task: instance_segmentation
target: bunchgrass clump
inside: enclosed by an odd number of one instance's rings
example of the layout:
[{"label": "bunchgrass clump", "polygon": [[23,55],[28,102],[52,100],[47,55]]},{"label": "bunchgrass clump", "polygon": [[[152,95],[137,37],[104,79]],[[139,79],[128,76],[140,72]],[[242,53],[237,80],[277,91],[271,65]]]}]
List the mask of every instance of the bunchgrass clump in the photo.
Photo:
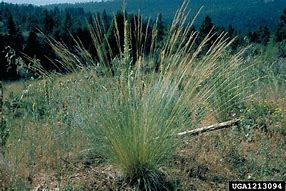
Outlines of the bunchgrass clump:
[{"label": "bunchgrass clump", "polygon": [[[130,26],[130,21],[124,15],[124,33],[122,38],[118,28],[120,24],[115,22],[115,39],[118,46],[119,54],[113,55],[112,49],[106,51],[103,47],[111,47],[105,35],[106,31],[101,27],[100,19],[95,19],[95,23],[90,24],[90,28],[93,44],[97,52],[97,58],[92,57],[90,53],[82,46],[80,41],[75,39],[76,46],[72,51],[62,43],[50,39],[51,45],[59,59],[58,63],[73,73],[75,83],[64,91],[59,90],[59,99],[65,99],[65,111],[70,114],[69,126],[80,129],[83,134],[87,136],[91,148],[98,154],[106,158],[112,164],[121,168],[126,181],[140,190],[162,190],[167,189],[164,177],[159,169],[174,153],[179,140],[176,135],[179,131],[187,129],[196,128],[199,120],[198,112],[205,108],[215,96],[216,90],[228,92],[228,88],[242,88],[232,84],[245,74],[239,69],[244,62],[242,58],[243,50],[232,56],[225,63],[219,62],[233,40],[227,39],[225,33],[219,34],[214,41],[213,30],[197,45],[198,33],[190,31],[193,22],[187,23],[188,14],[186,14],[188,2],[185,2],[175,17],[163,45],[157,46],[157,36],[156,23],[152,26],[150,21],[144,30],[142,17],[138,16],[133,28],[136,32],[134,36]],[[237,97],[236,93],[228,95],[226,102],[230,101]],[[213,41],[212,46],[205,52],[205,47],[211,39]],[[146,38],[149,35],[152,40],[150,46],[146,46]],[[150,34],[144,34],[145,31],[152,31]],[[123,37],[123,45],[119,43]]]}]

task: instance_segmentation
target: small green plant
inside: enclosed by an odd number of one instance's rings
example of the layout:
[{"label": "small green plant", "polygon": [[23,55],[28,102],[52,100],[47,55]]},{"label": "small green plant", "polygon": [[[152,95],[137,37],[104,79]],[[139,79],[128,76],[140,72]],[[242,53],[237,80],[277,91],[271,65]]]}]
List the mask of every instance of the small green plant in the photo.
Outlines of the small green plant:
[{"label": "small green plant", "polygon": [[273,102],[272,101],[264,100],[259,100],[257,101],[253,100],[249,106],[247,108],[241,118],[242,118],[242,122],[241,123],[243,127],[247,127],[250,129],[260,129],[266,131],[275,129],[275,127],[279,128],[283,126],[283,120],[285,116],[286,111]]}]

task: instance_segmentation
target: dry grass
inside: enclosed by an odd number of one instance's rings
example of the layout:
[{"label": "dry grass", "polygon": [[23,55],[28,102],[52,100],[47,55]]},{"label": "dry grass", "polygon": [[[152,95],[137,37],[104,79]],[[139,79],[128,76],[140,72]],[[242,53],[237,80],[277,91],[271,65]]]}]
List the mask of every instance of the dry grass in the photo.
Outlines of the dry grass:
[{"label": "dry grass", "polygon": [[[85,140],[82,133],[75,131],[73,136],[73,144],[69,148],[63,147],[64,144],[63,139],[55,139],[55,129],[59,130],[57,133],[66,131],[67,126],[61,123],[35,122],[28,118],[18,118],[10,125],[15,129],[8,142],[8,151],[5,158],[13,170],[4,176],[6,180],[2,180],[2,184],[8,184],[11,179],[14,186],[41,189],[47,188],[51,190],[57,188],[66,189],[70,188],[92,190],[105,190],[109,189],[114,190],[120,187],[124,190],[132,190],[129,186],[121,184],[119,181],[122,175],[117,167],[107,164],[104,159],[98,158],[88,154]],[[286,169],[282,162],[286,160],[284,135],[274,131],[274,133],[265,133],[259,130],[254,130],[251,141],[248,137],[247,133],[241,132],[239,133],[234,129],[221,132],[215,132],[195,137],[187,137],[182,140],[183,145],[178,148],[176,153],[168,163],[162,165],[161,170],[167,175],[168,179],[177,182],[177,187],[183,190],[197,189],[200,190],[224,190],[228,181],[240,179],[266,180],[285,180],[284,174]],[[216,121],[210,113],[200,125],[211,124]],[[279,106],[285,104],[285,99],[279,98]],[[61,80],[64,84],[65,80]],[[270,127],[270,131],[274,128]],[[277,103],[276,100],[272,103]]]}]

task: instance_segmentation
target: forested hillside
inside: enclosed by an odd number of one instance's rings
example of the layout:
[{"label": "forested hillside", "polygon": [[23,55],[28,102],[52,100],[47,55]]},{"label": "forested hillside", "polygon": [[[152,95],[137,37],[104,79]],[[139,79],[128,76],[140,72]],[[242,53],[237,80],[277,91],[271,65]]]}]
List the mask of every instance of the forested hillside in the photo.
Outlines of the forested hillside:
[{"label": "forested hillside", "polygon": [[[256,30],[261,25],[266,25],[272,28],[278,23],[278,19],[286,4],[285,0],[220,0],[195,0],[190,2],[191,11],[191,15],[193,15],[198,11],[200,7],[204,6],[204,7],[196,24],[200,24],[205,16],[208,15],[219,25],[227,27],[228,25],[232,25],[238,30],[246,32]],[[156,17],[160,12],[165,20],[163,21],[169,22],[171,21],[176,11],[180,6],[183,1],[181,0],[127,0],[127,8],[128,12],[137,12],[139,9],[145,17]],[[74,8],[82,8],[86,11],[97,12],[105,9],[108,13],[115,12],[122,7],[122,0],[116,0],[112,1],[96,2],[70,4],[52,5],[47,6],[50,10],[57,6],[62,9],[73,7]]]},{"label": "forested hillside", "polygon": [[[91,52],[94,58],[98,57],[95,52],[95,47],[90,44],[92,40],[89,34],[88,23],[93,23],[95,17],[100,18],[103,30],[109,42],[102,46],[106,49],[109,45],[113,51],[113,57],[118,54],[117,46],[115,42],[114,35],[116,28],[114,24],[114,16],[122,22],[123,15],[119,12],[121,3],[117,2],[89,3],[84,4],[64,5],[59,5],[55,7],[40,7],[29,5],[17,5],[4,3],[0,3],[0,69],[0,79],[5,80],[16,80],[22,78],[31,78],[31,73],[27,75],[27,69],[22,67],[30,62],[27,56],[40,61],[40,65],[46,70],[53,71],[62,72],[62,70],[49,61],[56,58],[54,54],[49,47],[46,36],[65,42],[68,46],[73,47],[74,41],[71,36],[75,37],[80,39],[85,48]],[[201,24],[193,26],[191,30],[200,32],[197,44],[206,36],[213,26],[216,26],[214,32],[228,32],[228,36],[232,38],[238,36],[232,45],[232,49],[235,50],[249,43],[256,43],[265,46],[272,42],[283,42],[286,38],[286,31],[285,18],[286,12],[282,17],[283,11],[278,11],[277,5],[283,1],[276,1],[267,3],[253,3],[251,8],[259,7],[259,11],[263,11],[263,7],[269,7],[267,15],[268,21],[264,19],[265,14],[261,14],[259,19],[248,18],[256,22],[250,22],[258,26],[256,30],[252,31],[245,28],[243,33],[239,29],[238,24],[245,25],[243,18],[236,16],[232,20],[223,14],[216,14],[218,8],[212,7],[213,12],[208,12],[214,17],[207,15],[208,16],[199,15],[198,20],[202,20]],[[158,31],[158,44],[164,43],[165,33],[170,25],[167,21],[172,15],[163,13],[171,13],[174,8],[180,5],[178,1],[171,1],[168,3],[161,1],[157,2],[149,0],[146,1],[138,1],[137,4],[130,3],[127,7],[134,10],[141,7],[141,11],[145,13],[145,15],[154,13],[158,14],[159,18],[157,25]],[[232,10],[225,10],[224,6],[214,5],[211,6],[219,6],[222,13],[225,11],[230,15],[238,14],[245,17],[253,11],[240,10],[243,12]],[[134,14],[130,11],[125,13],[132,24],[139,14]],[[143,28],[147,28],[148,24],[148,17],[141,16],[143,23]],[[281,45],[279,52],[279,56],[285,56],[285,48]],[[236,7],[243,6],[237,1],[230,6]],[[271,7],[277,9],[277,16],[275,17],[276,12],[271,12]],[[151,42],[151,36],[147,36],[147,44]],[[226,21],[217,21],[219,15]],[[220,0],[217,2],[226,5],[226,1]],[[152,18],[150,23],[155,23],[156,18]],[[109,11],[116,10],[112,16]],[[161,8],[156,10],[160,3],[162,4]],[[205,1],[205,4],[211,5],[212,3]],[[268,20],[272,18],[273,22]],[[249,10],[251,7],[246,6]],[[212,9],[204,9],[209,11]],[[234,25],[230,25],[234,21]],[[148,30],[152,30],[151,26]],[[204,14],[208,13],[205,10]],[[281,9],[282,5],[278,7]],[[239,22],[235,21],[237,18]]]}]

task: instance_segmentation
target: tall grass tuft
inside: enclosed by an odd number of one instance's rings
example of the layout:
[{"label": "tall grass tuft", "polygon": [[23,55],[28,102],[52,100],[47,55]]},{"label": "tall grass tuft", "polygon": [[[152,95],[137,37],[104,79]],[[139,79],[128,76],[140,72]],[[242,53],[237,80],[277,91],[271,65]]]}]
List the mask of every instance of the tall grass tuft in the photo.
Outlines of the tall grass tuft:
[{"label": "tall grass tuft", "polygon": [[[210,98],[209,103],[214,112],[214,115],[217,121],[221,122],[239,118],[244,111],[246,102],[249,100],[251,94],[251,88],[255,79],[253,75],[250,71],[253,69],[254,64],[252,62],[251,64],[238,57],[233,57],[227,53],[222,56],[219,62],[226,67],[221,67],[217,68],[212,78],[208,83],[212,83],[213,84],[211,89],[213,93]],[[237,55],[243,56],[245,49],[244,49],[237,53]],[[243,65],[240,63],[244,63]]]},{"label": "tall grass tuft", "polygon": [[[87,136],[91,148],[99,155],[103,156],[112,164],[120,168],[124,175],[125,179],[139,190],[168,190],[167,186],[159,169],[174,153],[176,147],[180,142],[175,135],[180,131],[197,127],[201,119],[198,115],[198,111],[205,107],[215,95],[215,87],[220,87],[220,91],[226,91],[238,78],[233,76],[243,75],[243,71],[238,70],[244,62],[242,58],[243,50],[221,63],[222,57],[233,40],[227,39],[225,33],[220,33],[207,52],[203,52],[205,46],[213,37],[212,31],[206,36],[200,44],[196,45],[198,33],[191,31],[192,21],[188,24],[188,1],[185,1],[175,16],[164,43],[159,50],[157,39],[156,24],[152,25],[149,20],[146,30],[142,28],[142,19],[138,18],[135,24],[135,29],[138,33],[133,37],[129,20],[125,17],[124,24],[124,40],[123,49],[119,46],[120,54],[110,59],[110,64],[106,64],[107,53],[103,50],[102,45],[108,42],[99,19],[95,19],[95,23],[89,25],[93,43],[97,51],[98,59],[92,57],[90,53],[82,46],[80,40],[75,40],[76,46],[75,51],[68,48],[62,43],[50,39],[51,46],[59,58],[59,64],[65,66],[68,70],[73,71],[74,85],[71,89],[60,92],[65,99],[66,110],[72,115],[70,126],[81,129],[83,134]],[[147,46],[144,32],[149,31],[148,27],[153,30],[150,35],[152,40],[151,46]],[[228,100],[232,100],[238,95],[230,94]],[[114,72],[110,72],[109,66],[113,67]],[[91,68],[82,67],[91,64]],[[114,39],[118,39],[119,31]],[[131,54],[132,51],[136,52],[135,56]]]}]

